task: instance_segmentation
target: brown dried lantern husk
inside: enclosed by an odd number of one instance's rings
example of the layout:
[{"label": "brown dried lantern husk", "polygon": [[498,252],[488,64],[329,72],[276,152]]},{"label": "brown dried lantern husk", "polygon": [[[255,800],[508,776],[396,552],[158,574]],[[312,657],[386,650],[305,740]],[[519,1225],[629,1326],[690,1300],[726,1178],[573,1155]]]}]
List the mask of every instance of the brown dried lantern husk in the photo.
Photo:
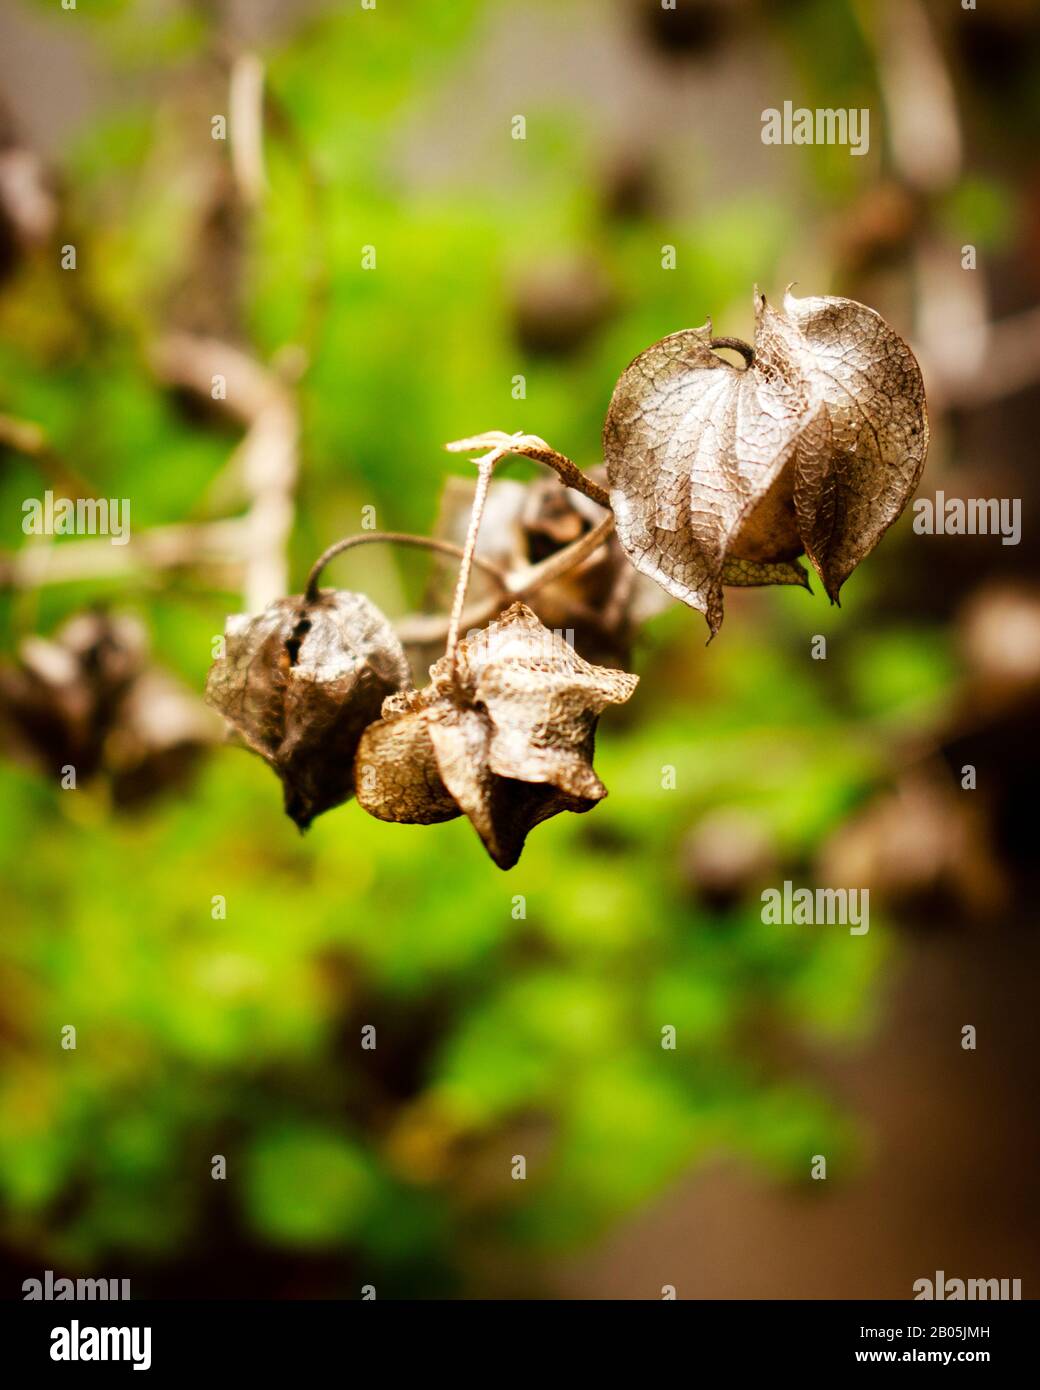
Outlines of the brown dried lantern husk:
[{"label": "brown dried lantern husk", "polygon": [[497,620],[458,644],[456,666],[446,655],[430,669],[430,684],[421,691],[388,699],[381,720],[363,733],[354,771],[359,804],[379,819],[408,823],[430,823],[466,813],[495,863],[505,869],[516,864],[528,833],[535,825],[564,810],[586,812],[608,793],[592,768],[596,724],[606,704],[626,702],[637,684],[637,676],[588,664],[557,634],[547,629],[524,603],[516,602]]},{"label": "brown dried lantern husk", "polygon": [[[641,353],[622,374],[615,388],[604,427],[604,447],[618,538],[635,567],[675,597],[704,613],[713,636],[723,620],[723,585],[807,582],[796,557],[804,550],[834,602],[845,580],[901,513],[920,479],[929,440],[922,375],[910,349],[875,310],[837,295],[798,299],[787,293],[779,310],[756,291],[756,344],[712,336],[711,324],[669,335]],[[717,347],[736,348],[746,359],[743,371],[717,355]]]},{"label": "brown dried lantern husk", "polygon": [[206,699],[223,714],[245,745],[265,759],[283,781],[286,813],[305,830],[317,815],[349,799],[353,792],[353,759],[364,728],[378,718],[385,697],[411,684],[407,661],[395,633],[379,609],[361,594],[323,589],[310,598],[295,596],[276,600],[258,615],[235,615],[226,620],[226,654],[214,663],[207,680]]}]

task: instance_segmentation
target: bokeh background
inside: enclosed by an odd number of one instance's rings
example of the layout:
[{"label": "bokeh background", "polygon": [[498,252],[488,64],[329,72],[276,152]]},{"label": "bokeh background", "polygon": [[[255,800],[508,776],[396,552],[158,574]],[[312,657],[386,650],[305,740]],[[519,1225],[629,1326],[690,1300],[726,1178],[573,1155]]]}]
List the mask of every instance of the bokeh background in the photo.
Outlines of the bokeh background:
[{"label": "bokeh background", "polygon": [[[705,1297],[908,1297],[920,1276],[1016,1277],[1036,1291],[1036,722],[1040,677],[1035,419],[1040,400],[1040,32],[1031,0],[959,3],[711,0],[469,0],[323,4],[3,0],[0,10],[0,514],[2,995],[0,999],[0,1236],[5,1297],[41,1271],[130,1278],[134,1297],[396,1297]],[[726,626],[709,649],[699,615],[668,605],[633,634],[638,696],[602,721],[596,765],[612,794],[594,813],[540,826],[509,876],[491,866],[466,820],[424,829],[380,824],[348,804],[298,836],[261,761],[218,742],[199,697],[222,621],[275,581],[298,589],[313,557],[373,507],[382,528],[431,531],[446,478],[473,476],[442,442],[486,429],[531,430],[590,467],[615,378],[655,338],[712,317],[718,333],[751,337],[753,283],[777,300],[788,282],[869,302],[915,345],[928,388],[933,441],[920,495],[1022,498],[1023,539],[914,535],[909,512],[846,586],[841,610],[799,590],[729,591]],[[870,934],[760,923],[760,888],[786,879],[870,887]],[[132,544],[22,536],[22,500],[43,494],[131,499]],[[784,104],[870,108],[871,151],[762,145],[761,110]],[[367,546],[329,573],[402,617],[431,596],[427,558]],[[212,361],[230,376],[227,403],[209,398]],[[64,791],[56,769],[71,759],[83,775]]]}]

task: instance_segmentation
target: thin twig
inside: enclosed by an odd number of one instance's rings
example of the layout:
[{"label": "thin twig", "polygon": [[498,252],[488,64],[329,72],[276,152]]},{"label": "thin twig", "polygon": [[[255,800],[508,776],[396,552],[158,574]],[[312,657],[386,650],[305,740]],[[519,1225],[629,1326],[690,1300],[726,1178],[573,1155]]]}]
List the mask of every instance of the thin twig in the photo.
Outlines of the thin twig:
[{"label": "thin twig", "polygon": [[468,452],[475,449],[487,448],[495,455],[495,462],[510,455],[525,457],[550,467],[565,485],[573,488],[609,510],[610,500],[608,491],[586,475],[571,459],[555,450],[540,437],[520,432],[510,435],[500,431],[490,431],[483,434],[452,442],[445,446],[450,452]]},{"label": "thin twig", "polygon": [[[317,599],[319,593],[318,582],[322,571],[331,560],[347,550],[366,543],[381,542],[405,545],[435,551],[463,559],[465,555],[463,548],[443,539],[419,536],[408,533],[386,532],[367,532],[354,535],[333,543],[315,561],[308,576],[304,596],[309,602]],[[507,579],[503,571],[496,565],[484,558],[473,554],[472,563],[493,577],[503,590],[507,587]]]},{"label": "thin twig", "polygon": [[230,148],[232,168],[240,194],[248,207],[255,207],[260,203],[266,188],[263,147],[264,65],[255,53],[242,53],[232,61],[229,82]]},{"label": "thin twig", "polygon": [[282,377],[237,348],[214,339],[179,333],[166,336],[152,350],[153,367],[161,379],[196,392],[211,401],[214,377],[224,378],[225,394],[216,401],[248,427],[236,453],[249,508],[244,519],[249,531],[243,584],[245,607],[254,613],[288,591],[287,544],[293,521],[295,487],[298,468],[299,420],[295,395]]},{"label": "thin twig", "polygon": [[250,550],[251,532],[246,517],[214,522],[153,527],[131,537],[126,545],[113,544],[111,538],[97,538],[57,544],[29,543],[12,554],[0,555],[0,586],[24,589],[46,585],[135,575],[144,570],[165,572],[188,568],[234,569],[236,576],[244,567]]},{"label": "thin twig", "polygon": [[[462,613],[458,630],[469,630],[483,626],[511,602],[526,599],[578,567],[608,540],[614,528],[614,516],[609,512],[596,526],[563,549],[554,553],[534,566],[529,566],[506,576],[506,593],[483,601]],[[440,615],[409,615],[394,624],[402,641],[419,643],[443,640],[448,632],[448,621]]]},{"label": "thin twig", "polygon": [[[456,453],[487,447],[488,452],[474,461],[478,468],[478,479],[473,501],[465,547],[447,628],[446,651],[452,682],[457,687],[458,640],[467,590],[480,526],[495,465],[510,455],[525,457],[549,465],[565,485],[572,487],[609,509],[609,493],[581,472],[571,460],[552,448],[540,437],[519,432],[509,435],[501,431],[490,432],[451,442],[444,447]],[[572,565],[580,562],[572,558]]]},{"label": "thin twig", "polygon": [[963,161],[963,138],[952,76],[922,0],[902,0],[897,4],[854,8],[868,43],[875,49],[879,81],[886,109],[889,146],[896,171],[907,185],[925,194],[934,194],[953,186],[960,174]]},{"label": "thin twig", "polygon": [[478,461],[478,476],[466,539],[448,625],[446,652],[453,685],[457,687],[458,637],[463,608],[474,558],[479,529],[495,464],[501,455],[493,450]]}]

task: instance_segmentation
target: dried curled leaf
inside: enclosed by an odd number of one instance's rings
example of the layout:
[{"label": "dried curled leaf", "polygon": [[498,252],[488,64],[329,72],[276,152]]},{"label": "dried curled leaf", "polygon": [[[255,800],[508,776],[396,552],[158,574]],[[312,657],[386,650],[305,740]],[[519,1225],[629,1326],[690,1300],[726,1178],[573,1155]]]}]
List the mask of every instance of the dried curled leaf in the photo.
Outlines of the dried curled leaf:
[{"label": "dried curled leaf", "polygon": [[358,749],[355,774],[359,804],[379,819],[409,823],[431,823],[465,812],[494,860],[504,870],[517,862],[528,832],[538,823],[564,810],[586,812],[608,793],[592,768],[596,724],[605,705],[627,701],[637,682],[637,676],[588,664],[519,601],[489,626],[460,643],[455,681],[447,656],[433,665],[427,688],[385,701],[382,720],[365,731]]},{"label": "dried curled leaf", "polygon": [[303,830],[319,815],[353,795],[353,759],[364,728],[379,717],[384,698],[411,683],[406,658],[392,627],[378,609],[361,594],[323,589],[313,602],[297,596],[277,600],[258,615],[235,615],[226,620],[225,654],[214,663],[207,680],[206,699],[225,716],[245,744],[265,759],[283,780],[286,812]]},{"label": "dried curled leaf", "polygon": [[917,485],[924,462],[928,435],[922,379],[912,352],[875,311],[846,298],[786,298],[778,311],[755,291],[756,329],[754,349],[738,345],[748,364],[742,370],[716,354],[712,346],[734,346],[732,340],[713,340],[711,325],[670,335],[640,354],[623,373],[614,392],[604,428],[604,447],[619,538],[633,564],[674,596],[703,612],[714,635],[723,619],[722,586],[731,583],[802,583],[793,561],[805,551],[834,601],[845,579],[899,515]]}]

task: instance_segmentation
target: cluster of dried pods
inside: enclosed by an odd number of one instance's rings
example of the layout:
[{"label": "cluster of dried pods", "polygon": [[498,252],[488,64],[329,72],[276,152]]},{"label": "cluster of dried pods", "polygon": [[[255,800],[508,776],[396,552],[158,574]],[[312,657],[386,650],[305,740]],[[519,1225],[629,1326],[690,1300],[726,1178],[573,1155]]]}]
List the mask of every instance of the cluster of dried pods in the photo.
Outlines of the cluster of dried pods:
[{"label": "cluster of dried pods", "polygon": [[[300,827],[354,795],[373,817],[426,825],[466,814],[499,867],[515,865],[530,829],[562,810],[586,812],[607,794],[591,765],[596,727],[603,708],[629,699],[638,677],[586,661],[524,601],[544,579],[558,579],[616,543],[636,570],[705,615],[712,636],[722,623],[724,585],[809,584],[798,556],[807,555],[833,602],[849,575],[905,508],[923,469],[928,433],[921,373],[909,348],[875,311],[843,297],[790,297],[776,310],[755,290],[756,344],[712,336],[711,324],[669,335],[638,356],[619,378],[606,418],[603,444],[609,491],[538,437],[493,432],[447,446],[455,450],[484,448],[464,548],[443,540],[371,533],[339,542],[316,562],[303,595],[278,600],[259,615],[229,617],[223,654],[211,669],[206,695],[246,745],[266,759],[283,781],[286,811]],[[542,462],[594,504],[602,519],[578,522],[581,532],[516,586],[502,580],[486,625],[459,640],[471,567],[494,569],[477,551],[478,533],[495,465],[511,454]],[[462,557],[443,656],[430,667],[428,685],[414,689],[404,648],[390,623],[364,595],[318,588],[322,566],[349,546],[374,539],[405,541]],[[717,353],[732,348],[746,361],[741,369]]]}]

